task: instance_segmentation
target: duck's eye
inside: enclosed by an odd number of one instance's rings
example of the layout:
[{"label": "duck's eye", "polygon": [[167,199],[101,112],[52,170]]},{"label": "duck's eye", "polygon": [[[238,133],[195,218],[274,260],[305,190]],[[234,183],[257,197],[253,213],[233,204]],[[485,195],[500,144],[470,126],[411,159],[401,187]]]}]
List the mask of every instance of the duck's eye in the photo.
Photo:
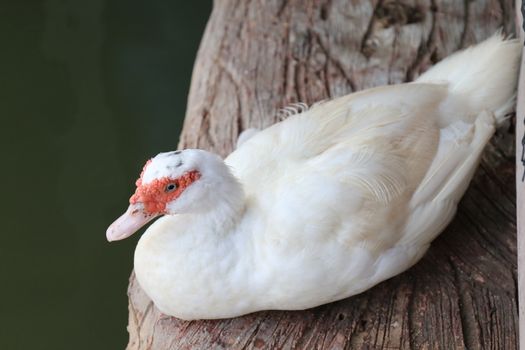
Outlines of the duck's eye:
[{"label": "duck's eye", "polygon": [[170,192],[176,189],[177,187],[177,185],[173,183],[168,184],[165,188],[165,192]]}]

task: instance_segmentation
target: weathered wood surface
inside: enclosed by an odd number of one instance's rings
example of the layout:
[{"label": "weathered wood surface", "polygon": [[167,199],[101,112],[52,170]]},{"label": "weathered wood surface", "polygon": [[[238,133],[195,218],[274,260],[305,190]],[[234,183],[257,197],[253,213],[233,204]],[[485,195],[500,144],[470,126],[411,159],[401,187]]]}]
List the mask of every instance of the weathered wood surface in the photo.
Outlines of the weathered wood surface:
[{"label": "weathered wood surface", "polygon": [[[223,155],[231,151],[239,132],[248,127],[265,127],[277,121],[277,110],[289,103],[299,101],[310,103],[342,95],[368,87],[411,80],[434,63],[454,51],[488,37],[501,26],[508,32],[514,31],[514,0],[439,0],[375,1],[361,0],[245,1],[217,0],[207,27],[195,65],[186,119],[179,147],[198,147],[215,151]],[[513,133],[509,127],[499,131],[486,151],[476,176],[460,205],[456,218],[416,266],[362,294],[342,301],[300,312],[268,311],[228,320],[186,322],[161,315],[145,295],[132,274],[129,289],[129,349],[180,349],[252,348],[291,349],[516,349],[518,325]]]}]

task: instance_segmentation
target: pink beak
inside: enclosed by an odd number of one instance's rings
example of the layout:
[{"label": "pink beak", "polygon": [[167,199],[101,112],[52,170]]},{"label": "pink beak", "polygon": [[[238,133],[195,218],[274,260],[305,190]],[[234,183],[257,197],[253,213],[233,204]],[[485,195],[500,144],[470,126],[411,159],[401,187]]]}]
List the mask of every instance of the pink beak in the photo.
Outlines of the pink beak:
[{"label": "pink beak", "polygon": [[111,224],[108,228],[106,232],[106,237],[109,242],[119,240],[125,239],[133,234],[153,219],[159,215],[151,215],[144,213],[143,206],[138,203],[136,204],[130,204],[126,212]]}]

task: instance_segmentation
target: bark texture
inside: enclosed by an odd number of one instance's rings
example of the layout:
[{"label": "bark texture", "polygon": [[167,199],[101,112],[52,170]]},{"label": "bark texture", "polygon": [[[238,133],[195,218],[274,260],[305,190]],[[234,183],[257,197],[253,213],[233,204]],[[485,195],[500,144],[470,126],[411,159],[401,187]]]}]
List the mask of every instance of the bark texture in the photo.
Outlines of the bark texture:
[{"label": "bark texture", "polygon": [[[266,1],[222,0],[216,2],[203,39],[195,65],[186,118],[180,148],[199,147],[225,155],[232,150],[238,134],[247,127],[265,128],[278,120],[278,109],[296,101],[310,103],[374,86],[409,81],[450,53],[488,37],[499,28],[513,33],[515,12],[513,0],[370,0],[272,0]],[[309,310],[295,312],[267,311],[233,319],[187,322],[161,315],[131,275],[129,290],[129,349],[249,348],[294,349],[516,349],[518,324],[513,132],[511,127],[499,131],[486,151],[475,177],[459,208],[457,216],[421,261],[408,271],[356,296]]]}]

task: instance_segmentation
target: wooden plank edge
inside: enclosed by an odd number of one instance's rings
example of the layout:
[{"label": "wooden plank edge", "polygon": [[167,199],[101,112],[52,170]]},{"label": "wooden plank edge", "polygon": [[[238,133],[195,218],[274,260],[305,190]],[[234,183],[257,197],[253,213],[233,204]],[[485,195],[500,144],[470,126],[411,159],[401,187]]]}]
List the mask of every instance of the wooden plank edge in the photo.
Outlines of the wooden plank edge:
[{"label": "wooden plank edge", "polygon": [[[525,172],[524,163],[525,121],[525,46],[522,57],[517,96],[516,117],[516,193],[517,223],[518,257],[518,282],[519,326],[519,339],[520,349],[525,350],[525,183],[523,179]],[[517,32],[521,42],[524,43],[525,39],[525,35],[523,27],[523,12],[525,3],[520,0],[516,0],[516,16]]]}]

